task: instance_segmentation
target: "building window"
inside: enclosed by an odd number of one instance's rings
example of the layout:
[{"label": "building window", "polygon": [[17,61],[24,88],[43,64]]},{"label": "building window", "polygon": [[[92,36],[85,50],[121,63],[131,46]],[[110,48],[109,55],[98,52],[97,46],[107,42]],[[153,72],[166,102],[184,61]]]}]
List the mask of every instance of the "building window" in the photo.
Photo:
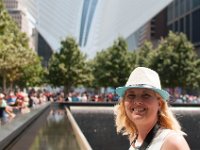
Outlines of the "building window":
[{"label": "building window", "polygon": [[199,31],[200,23],[200,9],[195,11],[192,13],[192,20],[193,20],[196,22],[192,24],[192,40],[194,43],[199,42],[200,42],[200,29]]},{"label": "building window", "polygon": [[187,1],[183,0],[180,0],[180,15],[184,14],[185,12],[185,2]]},{"label": "building window", "polygon": [[175,24],[175,32],[179,32],[178,21],[176,21]]},{"label": "building window", "polygon": [[186,34],[189,40],[191,40],[190,32],[191,34],[190,29],[191,29],[190,24],[190,15],[187,15],[186,18],[186,29],[185,27],[186,31]]},{"label": "building window", "polygon": [[186,0],[186,12],[190,11],[191,5],[191,1],[190,0]]},{"label": "building window", "polygon": [[181,18],[180,21],[180,32],[184,32],[184,18]]},{"label": "building window", "polygon": [[178,17],[179,13],[179,5],[178,0],[176,0],[175,3],[175,17]]},{"label": "building window", "polygon": [[168,27],[169,30],[172,31],[173,31],[173,24],[170,24]]},{"label": "building window", "polygon": [[192,5],[193,8],[195,8],[199,6],[200,6],[200,0],[192,0],[193,4]]},{"label": "building window", "polygon": [[173,20],[173,15],[174,13],[173,8],[173,4],[174,3],[170,4],[167,11],[168,11],[168,16],[167,14],[168,18],[168,22],[171,22],[169,21]]}]

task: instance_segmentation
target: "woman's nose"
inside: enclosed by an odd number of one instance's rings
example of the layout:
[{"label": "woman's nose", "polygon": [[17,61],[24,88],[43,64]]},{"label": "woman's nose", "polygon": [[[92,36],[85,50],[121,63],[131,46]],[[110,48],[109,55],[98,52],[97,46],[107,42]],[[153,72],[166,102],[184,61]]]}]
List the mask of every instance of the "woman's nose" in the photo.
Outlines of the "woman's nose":
[{"label": "woman's nose", "polygon": [[142,104],[142,98],[139,94],[138,97],[137,95],[133,102],[136,104]]}]

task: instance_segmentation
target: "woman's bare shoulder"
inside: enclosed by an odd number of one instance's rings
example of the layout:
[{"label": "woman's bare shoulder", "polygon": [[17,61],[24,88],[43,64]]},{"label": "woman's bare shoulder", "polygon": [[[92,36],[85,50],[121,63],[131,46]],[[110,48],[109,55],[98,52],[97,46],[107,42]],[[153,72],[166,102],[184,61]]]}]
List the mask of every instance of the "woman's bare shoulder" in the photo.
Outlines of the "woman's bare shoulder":
[{"label": "woman's bare shoulder", "polygon": [[183,136],[182,134],[175,132],[173,134],[169,134],[165,139],[165,141],[162,146],[161,150],[190,150],[189,146],[187,142]]}]

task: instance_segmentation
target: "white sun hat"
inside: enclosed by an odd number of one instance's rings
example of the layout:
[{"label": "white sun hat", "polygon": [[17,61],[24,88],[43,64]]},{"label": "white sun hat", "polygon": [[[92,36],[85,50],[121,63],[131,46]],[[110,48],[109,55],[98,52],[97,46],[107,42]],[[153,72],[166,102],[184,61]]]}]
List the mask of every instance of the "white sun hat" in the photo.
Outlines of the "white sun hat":
[{"label": "white sun hat", "polygon": [[150,89],[154,91],[160,95],[164,100],[168,100],[169,98],[169,93],[166,91],[162,89],[161,90],[161,86],[160,79],[158,73],[153,70],[150,69],[145,67],[137,67],[130,75],[128,80],[125,86],[124,87],[120,87],[116,88],[116,93],[121,97],[123,97],[125,92],[129,89],[132,88],[145,88]]}]

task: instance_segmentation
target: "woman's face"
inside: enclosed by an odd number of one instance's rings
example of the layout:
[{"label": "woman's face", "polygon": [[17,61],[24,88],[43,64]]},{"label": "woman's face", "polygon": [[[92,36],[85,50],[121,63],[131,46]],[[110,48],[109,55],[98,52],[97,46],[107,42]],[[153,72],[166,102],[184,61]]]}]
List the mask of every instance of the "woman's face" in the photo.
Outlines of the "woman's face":
[{"label": "woman's face", "polygon": [[145,124],[151,124],[157,122],[158,116],[157,118],[157,113],[160,108],[161,103],[157,96],[155,92],[149,89],[139,88],[134,88],[127,90],[124,97],[124,104],[126,113],[130,120],[134,122],[136,125]]}]

